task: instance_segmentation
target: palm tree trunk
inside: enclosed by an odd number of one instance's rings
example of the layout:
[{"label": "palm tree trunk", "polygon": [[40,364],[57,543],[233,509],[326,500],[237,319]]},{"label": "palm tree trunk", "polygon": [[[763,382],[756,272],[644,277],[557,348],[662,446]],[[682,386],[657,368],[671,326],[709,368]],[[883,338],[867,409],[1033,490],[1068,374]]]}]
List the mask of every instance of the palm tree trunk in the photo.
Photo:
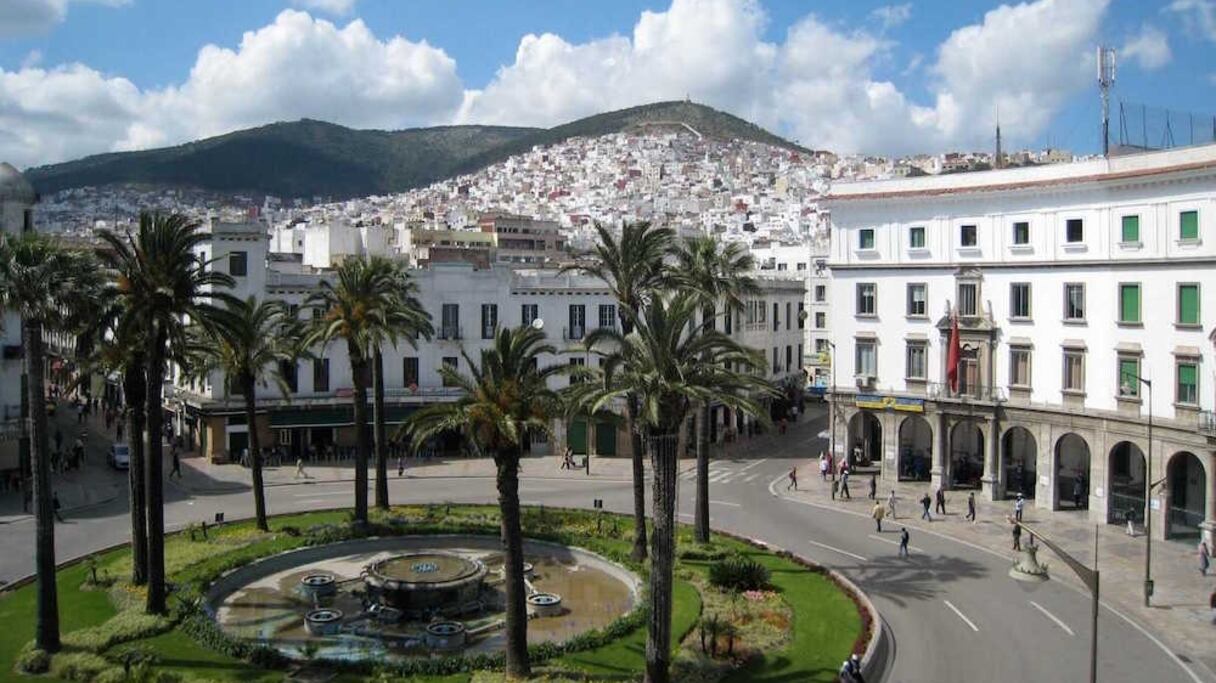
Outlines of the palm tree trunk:
[{"label": "palm tree trunk", "polygon": [[650,454],[654,477],[652,507],[653,529],[651,540],[649,591],[648,636],[646,646],[645,683],[670,683],[671,627],[673,591],[673,573],[675,549],[675,508],[677,459],[679,443],[679,433],[652,435],[650,439]]},{"label": "palm tree trunk", "polygon": [[697,459],[696,468],[696,499],[694,528],[696,541],[700,543],[710,543],[709,510],[709,431],[710,409],[707,401],[699,410],[696,417],[697,440],[696,455]]},{"label": "palm tree trunk", "polygon": [[642,436],[637,428],[638,401],[631,395],[626,399],[627,429],[631,436],[633,500],[634,508],[634,540],[630,558],[639,563],[647,558],[647,533],[646,518],[644,450]]},{"label": "palm tree trunk", "polygon": [[245,374],[240,380],[244,398],[244,406],[248,430],[248,438],[255,509],[256,524],[258,529],[262,531],[268,531],[267,517],[263,477],[260,439],[256,422],[256,384],[252,374]]},{"label": "palm tree trunk", "polygon": [[130,365],[124,370],[123,383],[125,406],[124,410],[128,431],[127,440],[129,451],[129,469],[128,473],[132,555],[132,585],[144,585],[147,581],[147,522],[145,492],[145,459],[143,439],[145,426],[144,414],[146,384],[142,353],[131,357]]},{"label": "palm tree trunk", "polygon": [[162,391],[163,386],[165,334],[158,328],[154,328],[146,354],[147,360],[145,406],[146,418],[145,443],[146,463],[147,531],[148,546],[147,561],[148,566],[147,575],[148,581],[146,611],[151,614],[162,614],[166,612],[166,598],[164,554],[163,465],[162,424],[163,420]]},{"label": "palm tree trunk", "polygon": [[527,644],[527,619],[523,570],[524,555],[518,487],[519,453],[517,449],[496,454],[497,480],[501,518],[501,533],[504,550],[504,587],[506,603],[506,672],[509,677],[526,677],[531,673]]},{"label": "palm tree trunk", "polygon": [[387,455],[385,402],[383,380],[383,360],[379,345],[373,351],[373,373],[372,377],[373,391],[373,428],[376,474],[375,497],[375,506],[380,509],[388,510],[390,506],[388,493],[387,470]]},{"label": "palm tree trunk", "polygon": [[368,364],[363,355],[362,350],[355,344],[348,341],[348,352],[351,364],[353,384],[353,420],[356,434],[355,491],[354,517],[356,525],[366,525],[368,521],[368,475],[367,471],[369,451],[367,403]]},{"label": "palm tree trunk", "polygon": [[37,604],[35,646],[47,652],[57,652],[60,647],[60,636],[56,576],[54,518],[55,512],[51,481],[45,400],[44,357],[41,321],[28,319],[23,322],[27,383],[27,396],[31,425],[30,441],[32,472],[32,497],[36,521],[36,548]]}]

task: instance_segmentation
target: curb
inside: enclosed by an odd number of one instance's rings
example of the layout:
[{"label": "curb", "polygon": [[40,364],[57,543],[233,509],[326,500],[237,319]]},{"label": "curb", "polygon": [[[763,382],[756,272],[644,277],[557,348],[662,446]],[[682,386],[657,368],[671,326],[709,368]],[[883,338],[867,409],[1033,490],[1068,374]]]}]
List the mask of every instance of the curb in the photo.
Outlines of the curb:
[{"label": "curb", "polygon": [[[86,511],[111,503],[121,497],[121,494],[116,491],[114,495],[92,502],[86,504],[69,507],[64,507],[60,509],[61,515],[68,513]],[[9,525],[34,519],[34,513],[23,513],[11,519],[0,519],[0,526]]]},{"label": "curb", "polygon": [[[192,487],[167,480],[166,481],[183,492],[195,494],[224,494],[248,491],[252,485],[235,484],[227,487]],[[343,478],[329,479],[312,478],[300,481],[268,482],[264,484],[264,488],[278,488],[294,486],[305,486],[322,484],[355,483],[355,478]],[[403,477],[391,477],[390,481],[406,480],[461,479],[492,480],[497,475],[489,474],[444,474],[440,475],[407,475]],[[632,483],[632,478],[613,478],[597,476],[570,477],[534,476],[527,479],[534,481],[568,481],[617,483]],[[374,477],[369,477],[369,486],[375,482]]]}]

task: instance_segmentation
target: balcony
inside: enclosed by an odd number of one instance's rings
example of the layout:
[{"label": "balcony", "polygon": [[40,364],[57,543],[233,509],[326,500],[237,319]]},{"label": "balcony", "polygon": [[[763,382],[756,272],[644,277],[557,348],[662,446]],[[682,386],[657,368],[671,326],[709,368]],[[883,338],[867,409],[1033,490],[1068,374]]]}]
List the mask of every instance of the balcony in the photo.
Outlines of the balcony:
[{"label": "balcony", "polygon": [[1216,412],[1208,411],[1200,411],[1197,416],[1197,430],[1202,434],[1212,437],[1216,437]]},{"label": "balcony", "polygon": [[926,385],[926,392],[929,397],[935,400],[954,400],[962,402],[977,402],[996,403],[1008,401],[1008,395],[1004,387],[976,384],[968,386],[960,383],[956,389],[951,389],[947,383],[929,382]]},{"label": "balcony", "polygon": [[462,328],[457,325],[443,325],[439,330],[437,337],[440,340],[459,340],[463,339]]}]

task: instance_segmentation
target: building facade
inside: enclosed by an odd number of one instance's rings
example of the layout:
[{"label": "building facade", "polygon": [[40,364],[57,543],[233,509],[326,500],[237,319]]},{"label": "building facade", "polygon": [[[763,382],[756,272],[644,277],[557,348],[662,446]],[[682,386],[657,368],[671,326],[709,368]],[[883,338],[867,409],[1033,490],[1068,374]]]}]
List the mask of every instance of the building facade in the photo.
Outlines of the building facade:
[{"label": "building facade", "polygon": [[[836,344],[836,435],[839,452],[880,464],[884,480],[923,480],[935,487],[977,489],[994,501],[1022,494],[1040,508],[1074,510],[1096,522],[1143,521],[1146,497],[1153,513],[1153,532],[1171,537],[1211,536],[1216,515],[1216,362],[1212,337],[1216,315],[1216,145],[1069,164],[834,186],[826,202],[832,217],[830,268],[836,295],[831,315]],[[951,383],[947,366],[955,320],[959,336],[957,379]]]},{"label": "building facade", "polygon": [[805,294],[798,311],[804,331],[802,364],[806,371],[808,386],[812,392],[821,393],[830,383],[830,343],[832,338],[829,315],[831,278],[827,267],[828,255],[824,248],[817,248],[812,241],[797,245],[778,245],[752,246],[751,250],[761,274],[767,277],[795,279],[803,282]]},{"label": "building facade", "polygon": [[[22,340],[22,326],[20,317],[11,311],[0,311],[0,384],[0,475],[10,476],[20,468],[20,446],[23,433],[22,408],[23,367]],[[34,207],[37,197],[33,188],[20,172],[7,163],[0,163],[0,235],[13,236],[34,230]]]}]

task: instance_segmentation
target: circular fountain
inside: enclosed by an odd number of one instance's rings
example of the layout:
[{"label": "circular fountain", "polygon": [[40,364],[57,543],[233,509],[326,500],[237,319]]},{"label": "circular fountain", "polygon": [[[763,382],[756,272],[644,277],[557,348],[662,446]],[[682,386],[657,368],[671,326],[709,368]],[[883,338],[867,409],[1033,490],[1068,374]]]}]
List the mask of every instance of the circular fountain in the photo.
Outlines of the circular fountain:
[{"label": "circular fountain", "polygon": [[320,608],[308,612],[304,618],[307,632],[315,636],[327,636],[334,635],[339,632],[344,614],[342,610],[331,608]]},{"label": "circular fountain", "polygon": [[319,598],[333,596],[337,591],[337,583],[334,575],[326,573],[312,573],[304,576],[300,579],[300,588],[304,595],[314,601]]},{"label": "circular fountain", "polygon": [[377,561],[368,566],[364,582],[385,603],[403,611],[408,615],[457,613],[475,608],[487,570],[482,561],[454,553],[437,551],[404,554]]},{"label": "circular fountain", "polygon": [[543,592],[538,592],[530,595],[526,599],[529,606],[535,615],[539,617],[558,616],[562,611],[562,601],[560,596],[556,594]]},{"label": "circular fountain", "polygon": [[465,645],[467,638],[467,629],[463,623],[452,621],[440,621],[428,625],[425,629],[425,644],[434,651],[448,651],[461,648]]}]

